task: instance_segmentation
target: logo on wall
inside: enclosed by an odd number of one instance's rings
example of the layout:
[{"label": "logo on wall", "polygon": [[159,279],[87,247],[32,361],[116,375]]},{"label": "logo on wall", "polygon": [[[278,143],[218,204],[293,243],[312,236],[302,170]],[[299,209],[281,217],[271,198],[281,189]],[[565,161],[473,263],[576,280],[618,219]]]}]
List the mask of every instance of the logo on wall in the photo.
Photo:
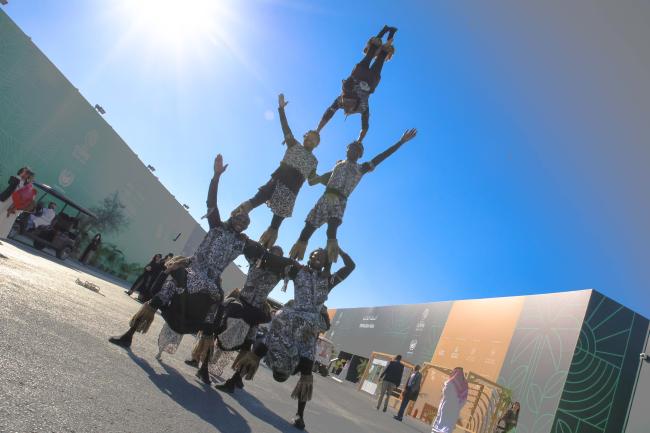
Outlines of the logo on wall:
[{"label": "logo on wall", "polygon": [[74,181],[75,177],[74,173],[68,169],[63,169],[60,173],[58,178],[58,182],[60,186],[65,188],[70,186]]},{"label": "logo on wall", "polygon": [[412,339],[414,340],[411,340],[407,354],[410,355],[412,355],[416,348],[418,343],[418,340],[416,339]]},{"label": "logo on wall", "polygon": [[86,163],[91,157],[90,151],[96,146],[98,139],[98,134],[96,130],[89,130],[86,135],[84,143],[75,145],[72,152],[72,155],[76,160],[85,165]]},{"label": "logo on wall", "polygon": [[420,332],[425,328],[426,324],[426,320],[428,316],[430,311],[427,307],[422,313],[420,320],[417,324],[416,327],[415,332]]},{"label": "logo on wall", "polygon": [[359,324],[359,328],[369,329],[373,329],[376,325],[374,323],[370,323],[368,322],[373,322],[377,320],[378,316],[371,314],[367,314],[369,315],[364,315],[362,319],[362,323]]}]

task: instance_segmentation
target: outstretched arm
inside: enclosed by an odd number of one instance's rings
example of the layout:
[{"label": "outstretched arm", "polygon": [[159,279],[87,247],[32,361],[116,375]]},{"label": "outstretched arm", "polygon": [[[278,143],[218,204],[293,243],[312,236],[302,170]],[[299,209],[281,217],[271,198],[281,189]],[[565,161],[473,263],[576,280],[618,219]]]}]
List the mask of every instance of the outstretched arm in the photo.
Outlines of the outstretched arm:
[{"label": "outstretched arm", "polygon": [[342,108],[341,99],[340,101],[340,96],[337,96],[332,104],[327,108],[322,117],[316,130],[319,134],[323,128],[340,108]]},{"label": "outstretched arm", "polygon": [[262,260],[261,267],[264,269],[285,277],[293,280],[302,266],[297,262],[291,259],[271,254],[266,254]]},{"label": "outstretched arm", "polygon": [[310,186],[311,186],[315,185],[319,183],[325,185],[327,185],[332,173],[328,172],[320,176],[315,175],[309,178],[308,177],[308,182]]},{"label": "outstretched arm", "polygon": [[330,291],[337,285],[348,277],[352,273],[356,266],[354,262],[349,255],[339,248],[339,254],[343,261],[344,266],[331,276],[329,283]]},{"label": "outstretched arm", "polygon": [[265,255],[269,252],[259,243],[250,239],[246,239],[246,242],[243,251],[245,257],[250,263],[259,259],[264,259]]},{"label": "outstretched arm", "polygon": [[383,152],[376,156],[370,161],[364,163],[362,169],[364,173],[371,171],[378,165],[391,155],[404,144],[414,138],[417,134],[417,129],[411,129],[406,131],[397,143],[387,149]]},{"label": "outstretched arm", "polygon": [[214,174],[209,187],[207,202],[207,206],[208,210],[207,217],[210,229],[214,228],[222,224],[217,204],[217,196],[220,177],[229,165],[224,165],[222,155],[218,154],[214,162]]},{"label": "outstretched arm", "polygon": [[280,94],[278,98],[278,109],[280,120],[285,142],[288,148],[296,144],[299,144],[297,140],[295,139],[289,126],[285,111],[285,108],[288,103],[285,99],[283,94]]},{"label": "outstretched arm", "polygon": [[361,119],[362,127],[358,137],[357,141],[362,142],[366,135],[369,128],[369,119],[370,115],[369,110],[369,106],[361,115]]}]

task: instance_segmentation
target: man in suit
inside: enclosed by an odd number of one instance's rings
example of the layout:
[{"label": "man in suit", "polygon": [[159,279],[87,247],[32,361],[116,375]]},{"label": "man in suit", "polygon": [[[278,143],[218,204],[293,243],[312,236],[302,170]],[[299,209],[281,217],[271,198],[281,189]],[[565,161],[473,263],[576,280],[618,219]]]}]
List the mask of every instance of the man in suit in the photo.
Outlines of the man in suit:
[{"label": "man in suit", "polygon": [[399,421],[402,421],[403,415],[406,408],[409,402],[417,400],[420,391],[422,379],[422,375],[420,372],[420,365],[416,365],[413,372],[409,378],[407,382],[404,390],[402,396],[402,402],[398,414],[393,418]]},{"label": "man in suit", "polygon": [[404,366],[401,362],[401,355],[397,355],[388,365],[385,370],[381,373],[380,378],[382,381],[377,406],[378,411],[380,407],[385,395],[385,398],[383,412],[386,412],[389,399],[394,389],[400,385],[402,378]]}]

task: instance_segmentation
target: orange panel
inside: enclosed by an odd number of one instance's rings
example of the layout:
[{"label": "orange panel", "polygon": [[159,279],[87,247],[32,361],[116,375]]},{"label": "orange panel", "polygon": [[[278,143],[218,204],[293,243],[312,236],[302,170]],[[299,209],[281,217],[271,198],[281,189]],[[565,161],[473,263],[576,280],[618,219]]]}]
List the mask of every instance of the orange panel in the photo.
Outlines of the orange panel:
[{"label": "orange panel", "polygon": [[[517,323],[522,310],[525,297],[514,297],[478,300],[456,301],[453,305],[432,359],[432,364],[452,369],[459,366],[492,380],[496,381],[504,361]],[[449,377],[435,370],[429,370],[424,377],[420,396],[414,408],[421,414],[425,404],[437,408],[439,404],[443,383]]]},{"label": "orange panel", "polygon": [[337,309],[328,309],[328,314],[330,322],[331,324],[333,321],[333,319],[336,313]]},{"label": "orange panel", "polygon": [[504,361],[518,320],[522,310],[525,297],[509,297],[490,299],[458,301],[453,304],[431,363],[444,367],[451,368],[462,366],[466,371],[470,370],[496,382]]}]

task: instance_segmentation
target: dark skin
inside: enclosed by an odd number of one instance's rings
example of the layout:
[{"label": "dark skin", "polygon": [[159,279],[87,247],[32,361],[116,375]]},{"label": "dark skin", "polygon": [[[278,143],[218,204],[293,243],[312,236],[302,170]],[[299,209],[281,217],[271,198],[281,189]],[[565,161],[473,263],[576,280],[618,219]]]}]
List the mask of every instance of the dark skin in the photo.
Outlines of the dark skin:
[{"label": "dark skin", "polygon": [[[345,252],[339,248],[338,252],[345,265],[329,277],[329,291],[349,276],[356,266],[351,257]],[[322,249],[317,249],[310,254],[307,267],[312,270],[329,274],[331,265],[326,251]],[[303,266],[292,260],[284,258],[279,258],[276,260],[272,260],[266,263],[265,266],[278,269],[289,269],[288,274],[295,276],[289,278],[296,278],[294,273]],[[302,378],[306,376],[311,376],[311,367],[314,362],[306,358],[301,358],[298,369]],[[304,427],[303,416],[307,401],[298,401],[298,407],[297,416],[294,420],[295,425]],[[256,345],[255,350],[257,356],[262,358],[268,349],[263,343]],[[273,376],[276,381],[283,382],[287,380],[288,376],[284,372],[274,371]]]},{"label": "dark skin", "polygon": [[[417,129],[413,129],[406,130],[398,142],[373,158],[367,163],[370,167],[361,169],[365,172],[364,173],[373,169],[372,167],[376,167],[387,158],[390,156],[404,144],[416,137],[417,133]],[[363,154],[363,147],[356,141],[347,146],[346,153],[346,160],[355,163],[360,159]],[[318,183],[327,184],[331,175],[331,171],[315,178],[313,182],[309,181],[311,185]]]},{"label": "dark skin", "polygon": [[[382,67],[387,55],[385,52],[381,61],[377,55],[382,49],[381,44],[383,36],[388,32],[388,37],[384,46],[392,46],[393,38],[397,29],[394,27],[384,26],[374,39],[374,45],[367,45],[364,57],[357,67],[363,64],[368,68],[375,71],[377,81],[379,78]],[[347,114],[358,112],[360,102],[356,97],[346,96],[345,92],[338,98],[338,102],[328,108],[321,119],[317,128],[317,132],[320,132],[329,121],[338,109],[342,109]],[[362,141],[365,137],[367,133],[369,125],[369,108],[361,112],[362,120],[362,127],[358,137],[358,141]],[[371,93],[375,91],[378,81],[371,85]],[[369,63],[375,58],[373,67]]]},{"label": "dark skin", "polygon": [[[214,173],[209,190],[208,201],[208,205],[209,211],[207,216],[210,228],[223,224],[220,219],[216,198],[218,191],[218,186],[221,175],[226,171],[228,164],[224,165],[222,155],[218,154],[214,162]],[[249,223],[248,217],[239,213],[238,215],[231,216],[227,222],[228,225],[237,233],[241,233],[248,227]]]},{"label": "dark skin", "polygon": [[[404,144],[416,137],[417,133],[417,129],[408,129],[402,136],[398,142],[373,158],[369,161],[361,164],[361,170],[364,174],[371,171],[400,148]],[[305,249],[300,250],[299,245],[300,242],[307,242],[316,228],[308,223],[306,223],[300,236],[299,242],[295,244],[290,253],[291,259],[301,259]],[[347,146],[346,157],[348,161],[355,163],[360,159],[363,154],[363,147],[358,140]],[[335,243],[337,238],[337,230],[342,221],[336,218],[331,218],[328,222],[328,243]],[[314,185],[320,183],[326,186],[333,172],[329,172],[322,175],[309,179],[309,184]],[[335,251],[330,252],[332,261],[336,262],[337,258]]]}]

